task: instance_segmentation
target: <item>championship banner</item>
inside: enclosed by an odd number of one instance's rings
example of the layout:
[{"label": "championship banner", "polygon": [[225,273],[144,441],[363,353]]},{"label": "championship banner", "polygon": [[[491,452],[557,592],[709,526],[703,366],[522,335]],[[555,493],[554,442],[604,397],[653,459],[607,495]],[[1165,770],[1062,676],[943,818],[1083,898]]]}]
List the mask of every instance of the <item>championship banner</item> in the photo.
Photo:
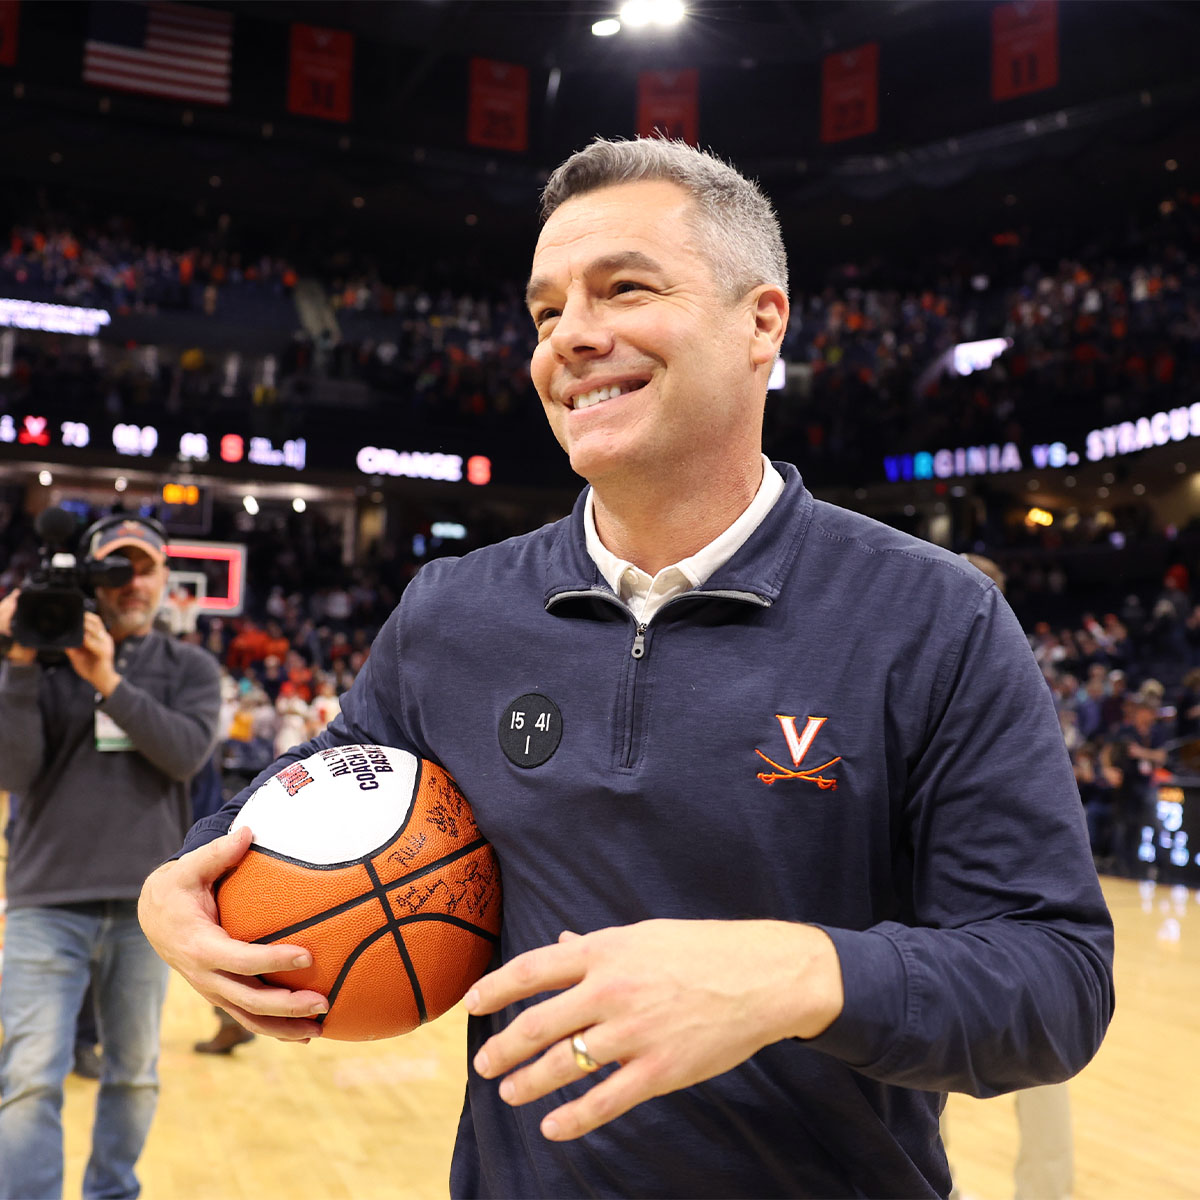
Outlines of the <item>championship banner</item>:
[{"label": "championship banner", "polygon": [[528,69],[522,66],[481,58],[472,58],[470,62],[467,142],[476,146],[520,152],[528,148]]},{"label": "championship banner", "polygon": [[354,45],[354,36],[350,32],[295,23],[291,24],[288,94],[287,106],[290,113],[347,123],[351,118]]},{"label": "championship banner", "polygon": [[1056,86],[1059,81],[1057,0],[1019,0],[1014,3],[999,4],[992,11],[992,97],[994,101],[1007,100]]},{"label": "championship banner", "polygon": [[0,66],[15,66],[17,57],[19,14],[19,0],[0,0]]},{"label": "championship banner", "polygon": [[694,146],[698,145],[699,72],[695,68],[676,71],[642,71],[638,78],[637,135],[641,137],[659,136],[671,139],[680,139]]},{"label": "championship banner", "polygon": [[871,42],[849,50],[835,52],[825,56],[822,65],[821,120],[820,140],[826,144],[875,133],[878,125],[878,85],[879,43]]}]

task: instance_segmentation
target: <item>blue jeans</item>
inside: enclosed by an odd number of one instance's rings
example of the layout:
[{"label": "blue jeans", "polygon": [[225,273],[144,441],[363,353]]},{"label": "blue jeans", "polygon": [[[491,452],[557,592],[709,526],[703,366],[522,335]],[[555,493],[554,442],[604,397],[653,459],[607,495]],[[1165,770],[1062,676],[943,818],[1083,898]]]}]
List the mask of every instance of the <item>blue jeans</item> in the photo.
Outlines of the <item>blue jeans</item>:
[{"label": "blue jeans", "polygon": [[144,937],[136,917],[136,901],[111,901],[76,905],[9,908],[0,983],[0,1017],[5,1035],[0,1051],[0,1196],[7,1200],[58,1200],[63,1190],[62,1102],[64,1082],[73,1065],[76,1018],[90,979],[94,984],[103,1058],[90,1155],[84,1175],[83,1196],[93,1200],[137,1197],[141,1187],[133,1170],[150,1127],[158,1097],[157,1058],[168,971]]}]

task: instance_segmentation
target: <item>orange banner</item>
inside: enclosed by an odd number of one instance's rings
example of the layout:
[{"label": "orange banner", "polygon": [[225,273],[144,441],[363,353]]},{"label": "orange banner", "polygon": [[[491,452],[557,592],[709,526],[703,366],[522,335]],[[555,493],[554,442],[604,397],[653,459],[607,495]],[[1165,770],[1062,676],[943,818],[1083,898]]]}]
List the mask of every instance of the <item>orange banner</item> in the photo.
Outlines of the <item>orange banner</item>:
[{"label": "orange banner", "polygon": [[1019,0],[1015,3],[998,4],[992,11],[992,97],[994,101],[1007,100],[1056,86],[1059,80],[1057,0]]},{"label": "orange banner", "polygon": [[349,32],[293,23],[291,29],[288,95],[287,107],[290,113],[342,122],[351,120],[353,76],[354,35]]},{"label": "orange banner", "polygon": [[639,73],[638,84],[637,133],[639,137],[658,136],[682,140],[692,145],[698,145],[699,72],[695,68],[676,71],[644,71]]},{"label": "orange banner", "polygon": [[19,21],[19,0],[0,0],[0,66],[15,66],[17,58],[18,31]]},{"label": "orange banner", "polygon": [[528,149],[528,70],[523,66],[482,58],[472,58],[470,64],[467,142],[477,146],[520,152]]},{"label": "orange banner", "polygon": [[821,123],[820,140],[830,143],[866,135],[876,131],[878,124],[878,88],[879,44],[873,41],[855,48],[826,55],[822,65]]}]

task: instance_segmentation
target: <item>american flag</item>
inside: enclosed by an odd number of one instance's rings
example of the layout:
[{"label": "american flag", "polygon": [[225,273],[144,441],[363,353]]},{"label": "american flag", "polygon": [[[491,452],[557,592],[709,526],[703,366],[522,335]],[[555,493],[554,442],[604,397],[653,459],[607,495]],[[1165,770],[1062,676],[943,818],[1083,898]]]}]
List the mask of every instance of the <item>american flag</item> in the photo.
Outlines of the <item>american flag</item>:
[{"label": "american flag", "polygon": [[92,4],[83,71],[84,81],[98,86],[225,106],[229,106],[233,15],[190,5],[162,2],[138,3],[103,0]]}]

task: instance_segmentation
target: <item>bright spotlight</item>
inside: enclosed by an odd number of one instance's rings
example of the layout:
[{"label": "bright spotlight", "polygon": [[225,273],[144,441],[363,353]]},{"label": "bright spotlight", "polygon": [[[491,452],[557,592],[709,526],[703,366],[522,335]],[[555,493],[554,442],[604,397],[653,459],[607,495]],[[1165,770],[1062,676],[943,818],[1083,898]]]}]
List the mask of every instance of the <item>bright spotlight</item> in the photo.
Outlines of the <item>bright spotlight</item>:
[{"label": "bright spotlight", "polygon": [[686,16],[686,7],[682,0],[626,0],[619,11],[620,21],[632,28],[642,28],[649,25],[668,27],[679,24]]},{"label": "bright spotlight", "polygon": [[243,506],[246,512],[253,516],[259,514],[260,508],[257,499],[252,495],[247,494],[243,498]]},{"label": "bright spotlight", "polygon": [[609,37],[619,33],[621,29],[621,25],[620,21],[614,18],[607,18],[596,21],[591,27],[591,31],[594,36],[601,37]]},{"label": "bright spotlight", "polygon": [[622,23],[633,28],[640,28],[649,24],[653,18],[654,0],[629,0],[619,9],[619,16]]},{"label": "bright spotlight", "polygon": [[50,471],[46,470],[41,470],[38,475],[38,481],[43,486],[50,486],[53,481],[53,477]]},{"label": "bright spotlight", "polygon": [[297,513],[303,513],[306,509],[306,501],[301,497],[295,497],[292,502],[292,508]]}]

